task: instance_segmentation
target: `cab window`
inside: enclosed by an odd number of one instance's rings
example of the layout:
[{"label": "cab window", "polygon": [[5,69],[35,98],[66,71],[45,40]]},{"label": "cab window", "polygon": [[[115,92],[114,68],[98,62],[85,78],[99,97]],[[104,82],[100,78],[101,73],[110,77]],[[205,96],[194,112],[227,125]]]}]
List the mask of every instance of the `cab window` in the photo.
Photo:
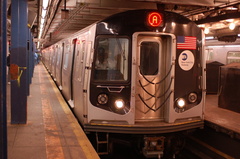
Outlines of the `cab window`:
[{"label": "cab window", "polygon": [[123,38],[101,37],[97,39],[97,47],[95,50],[95,55],[93,64],[94,70],[94,80],[115,81],[124,81],[128,80],[129,54],[129,41],[127,38]]}]

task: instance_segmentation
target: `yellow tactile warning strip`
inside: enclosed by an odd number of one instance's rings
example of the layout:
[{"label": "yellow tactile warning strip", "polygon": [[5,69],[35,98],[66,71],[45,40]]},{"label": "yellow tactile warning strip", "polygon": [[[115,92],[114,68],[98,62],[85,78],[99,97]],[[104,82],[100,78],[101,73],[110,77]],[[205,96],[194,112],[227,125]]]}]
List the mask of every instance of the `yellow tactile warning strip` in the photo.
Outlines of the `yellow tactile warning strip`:
[{"label": "yellow tactile warning strip", "polygon": [[88,159],[100,159],[100,158],[94,149],[90,142],[87,138],[85,134],[81,128],[78,127],[80,127],[78,122],[77,121],[74,117],[71,111],[67,105],[63,98],[60,94],[58,90],[54,84],[52,80],[51,82],[53,88],[57,95],[57,97],[64,111],[67,116],[68,120],[71,122],[71,126],[74,131],[75,134],[78,140],[79,145],[80,145],[83,150],[85,154]]},{"label": "yellow tactile warning strip", "polygon": [[[46,145],[46,149],[47,159],[64,159],[64,152],[61,146],[61,142],[59,136],[55,130],[57,129],[56,124],[53,117],[53,113],[51,109],[51,103],[47,100],[49,99],[42,99],[44,123],[46,130],[45,135]],[[70,126],[74,133],[78,142],[78,143],[82,149],[86,158],[89,159],[100,159],[100,158],[96,152],[77,121],[60,93],[50,76],[48,76],[50,82],[57,98],[68,120],[70,124]],[[40,84],[41,93],[46,93],[47,89],[45,85]],[[41,74],[40,77],[40,83],[42,83],[41,80]],[[55,146],[58,145],[60,146]]]}]

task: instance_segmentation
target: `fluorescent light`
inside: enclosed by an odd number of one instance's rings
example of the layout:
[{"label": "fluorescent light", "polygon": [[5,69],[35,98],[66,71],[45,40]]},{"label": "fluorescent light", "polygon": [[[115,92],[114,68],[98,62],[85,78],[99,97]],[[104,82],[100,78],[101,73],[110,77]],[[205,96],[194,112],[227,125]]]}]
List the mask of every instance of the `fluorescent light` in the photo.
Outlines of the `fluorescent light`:
[{"label": "fluorescent light", "polygon": [[205,24],[202,24],[198,25],[198,27],[203,28],[205,27]]},{"label": "fluorescent light", "polygon": [[223,46],[222,46],[218,45],[220,46],[217,45],[215,46],[206,46],[209,48],[214,48],[225,47]]},{"label": "fluorescent light", "polygon": [[41,19],[39,31],[39,37],[37,38],[41,39],[42,34],[44,26],[45,19],[47,11],[47,7],[48,7],[49,0],[43,0],[42,9],[41,15]]},{"label": "fluorescent light", "polygon": [[42,18],[45,18],[47,10],[46,9],[42,9],[42,16],[41,14]]},{"label": "fluorescent light", "polygon": [[49,0],[43,0],[43,9],[45,9],[49,6],[48,5]]},{"label": "fluorescent light", "polygon": [[235,20],[233,19],[228,19],[224,20],[228,22],[231,23]]},{"label": "fluorescent light", "polygon": [[37,38],[41,39],[42,33],[42,29],[40,29],[39,33],[39,37]]},{"label": "fluorescent light", "polygon": [[43,25],[45,20],[43,17],[41,20],[41,25]]},{"label": "fluorescent light", "polygon": [[240,47],[240,45],[225,45],[225,47]]},{"label": "fluorescent light", "polygon": [[234,7],[227,7],[227,10],[238,10],[238,8]]},{"label": "fluorescent light", "polygon": [[239,49],[240,45],[217,45],[215,46],[206,46],[209,48],[213,48],[226,47],[238,47]]},{"label": "fluorescent light", "polygon": [[207,34],[210,32],[209,28],[207,26],[204,30],[204,33]]},{"label": "fluorescent light", "polygon": [[229,28],[230,30],[234,30],[235,28],[235,23],[230,23]]},{"label": "fluorescent light", "polygon": [[206,40],[211,40],[215,38],[212,36],[208,36],[210,37],[205,37]]}]

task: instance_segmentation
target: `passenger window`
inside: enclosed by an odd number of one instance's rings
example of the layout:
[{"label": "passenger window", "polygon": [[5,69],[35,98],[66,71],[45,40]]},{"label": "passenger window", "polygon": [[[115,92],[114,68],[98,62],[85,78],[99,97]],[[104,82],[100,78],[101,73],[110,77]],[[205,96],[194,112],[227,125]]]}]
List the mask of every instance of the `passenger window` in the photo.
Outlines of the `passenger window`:
[{"label": "passenger window", "polygon": [[70,45],[68,45],[70,44],[66,45],[65,54],[65,56],[63,68],[66,70],[67,70],[68,64],[69,55],[70,49]]},{"label": "passenger window", "polygon": [[206,55],[206,60],[208,61],[212,61],[214,59],[214,55],[213,50],[211,47],[210,49],[206,49],[205,51]]},{"label": "passenger window", "polygon": [[83,68],[84,66],[83,65],[85,53],[85,48],[86,42],[84,41],[82,41],[81,46],[81,51],[80,49],[81,55],[80,67],[80,71],[78,79],[81,81],[82,76],[83,72]]},{"label": "passenger window", "polygon": [[56,66],[58,66],[60,61],[60,50],[59,52],[60,49],[58,45],[56,47],[57,51],[56,51],[57,53],[57,57]]},{"label": "passenger window", "polygon": [[157,75],[159,70],[159,43],[155,42],[142,42],[140,48],[140,73],[144,75]]},{"label": "passenger window", "polygon": [[227,54],[227,64],[234,63],[240,63],[240,52],[238,51],[229,51]]},{"label": "passenger window", "polygon": [[81,59],[83,63],[85,52],[86,41],[84,40],[82,43],[82,50],[81,48],[82,56],[81,54],[82,58]]}]

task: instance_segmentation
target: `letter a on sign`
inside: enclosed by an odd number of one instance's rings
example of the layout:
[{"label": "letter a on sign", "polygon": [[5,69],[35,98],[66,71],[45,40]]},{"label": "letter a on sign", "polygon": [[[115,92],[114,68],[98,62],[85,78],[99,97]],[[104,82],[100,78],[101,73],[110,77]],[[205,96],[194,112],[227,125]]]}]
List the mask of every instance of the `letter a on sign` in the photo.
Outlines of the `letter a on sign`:
[{"label": "letter a on sign", "polygon": [[148,20],[148,25],[152,26],[153,27],[159,27],[162,23],[163,19],[162,21],[162,17],[160,13],[156,12],[153,12],[149,14],[148,17],[147,22]]}]

